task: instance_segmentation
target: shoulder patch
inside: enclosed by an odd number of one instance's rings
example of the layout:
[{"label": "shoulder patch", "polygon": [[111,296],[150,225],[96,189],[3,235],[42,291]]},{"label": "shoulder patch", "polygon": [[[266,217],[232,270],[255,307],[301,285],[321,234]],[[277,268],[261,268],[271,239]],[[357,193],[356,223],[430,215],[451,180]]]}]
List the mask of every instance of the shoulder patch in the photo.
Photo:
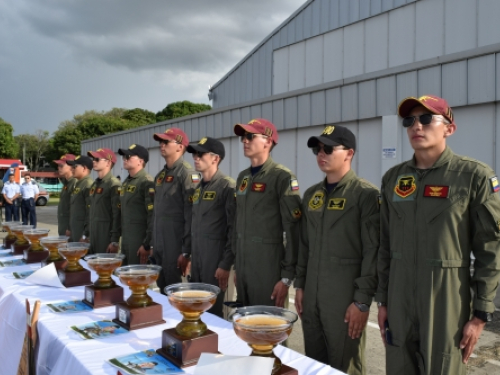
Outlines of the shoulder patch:
[{"label": "shoulder patch", "polygon": [[275,168],[286,171],[287,172],[291,173],[291,170],[286,167],[285,166],[281,164],[277,164],[275,167]]},{"label": "shoulder patch", "polygon": [[154,206],[153,204],[149,204],[147,207],[148,211],[149,211],[153,210]]},{"label": "shoulder patch", "polygon": [[155,193],[155,189],[153,188],[149,188],[148,193],[149,191],[149,195],[153,196]]},{"label": "shoulder patch", "polygon": [[293,191],[299,190],[299,184],[297,179],[295,178],[290,180],[290,189]]},{"label": "shoulder patch", "polygon": [[200,175],[198,173],[195,173],[191,174],[191,179],[193,183],[197,183],[200,182]]},{"label": "shoulder patch", "polygon": [[493,193],[500,191],[500,185],[497,176],[492,176],[494,177],[489,178],[491,189]]}]

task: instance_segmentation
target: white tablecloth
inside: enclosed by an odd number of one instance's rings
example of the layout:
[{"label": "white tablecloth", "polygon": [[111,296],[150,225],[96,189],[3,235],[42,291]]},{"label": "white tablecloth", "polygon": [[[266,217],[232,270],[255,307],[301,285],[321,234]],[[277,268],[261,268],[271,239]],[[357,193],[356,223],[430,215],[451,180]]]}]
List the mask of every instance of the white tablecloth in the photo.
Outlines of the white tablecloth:
[{"label": "white tablecloth", "polygon": [[[0,268],[0,364],[0,375],[16,375],[26,330],[25,299],[29,299],[32,307],[38,298],[42,303],[38,324],[39,342],[37,360],[37,375],[53,374],[58,375],[116,375],[116,369],[107,363],[108,359],[142,350],[161,347],[161,336],[164,329],[175,327],[182,317],[176,310],[171,307],[166,297],[150,290],[148,292],[156,302],[162,304],[165,324],[133,331],[106,339],[83,340],[68,327],[72,325],[79,325],[94,321],[115,319],[115,306],[103,308],[83,313],[61,314],[52,313],[45,303],[82,299],[84,295],[84,287],[62,289],[31,285],[23,280],[14,279],[11,273],[32,269],[37,266],[25,266]],[[249,355],[251,350],[247,345],[236,336],[230,323],[206,312],[201,318],[211,329],[219,335],[219,352],[229,355]],[[298,369],[300,375],[338,375],[342,373],[282,346],[278,346],[274,352],[286,364]],[[183,369],[190,375],[194,372],[195,366]],[[130,294],[129,287],[124,287],[126,299]],[[92,272],[92,280],[97,280],[97,275]]]}]

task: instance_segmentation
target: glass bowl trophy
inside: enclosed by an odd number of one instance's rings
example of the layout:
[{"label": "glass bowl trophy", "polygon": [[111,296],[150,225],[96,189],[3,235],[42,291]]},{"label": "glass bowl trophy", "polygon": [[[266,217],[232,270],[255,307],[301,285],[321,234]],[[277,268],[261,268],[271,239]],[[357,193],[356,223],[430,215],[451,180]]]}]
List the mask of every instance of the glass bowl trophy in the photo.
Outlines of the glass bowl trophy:
[{"label": "glass bowl trophy", "polygon": [[59,254],[58,249],[60,246],[67,243],[69,238],[68,236],[47,236],[49,237],[44,237],[40,239],[40,243],[45,249],[49,251],[49,256],[46,260],[42,262],[42,267],[49,264],[54,262],[56,269],[62,269],[66,265],[67,261],[63,256]]},{"label": "glass bowl trophy", "polygon": [[15,226],[22,225],[22,222],[15,222],[12,221],[8,222],[2,222],[2,228],[3,230],[8,232],[7,236],[3,239],[3,245],[5,250],[11,249],[11,245],[15,242],[17,241],[17,236],[12,232],[11,227]]},{"label": "glass bowl trophy", "polygon": [[283,308],[271,306],[250,306],[246,307],[238,308],[228,319],[233,322],[233,327],[237,336],[248,344],[252,349],[251,356],[257,356],[273,358],[274,362],[272,373],[274,375],[298,375],[298,371],[288,366],[282,364],[281,360],[274,355],[273,350],[278,344],[286,340],[292,332],[293,324],[298,318],[297,314]]},{"label": "glass bowl trophy", "polygon": [[212,307],[215,303],[220,290],[217,286],[200,283],[180,283],[171,285],[165,288],[165,292],[171,305],[182,314],[183,320],[174,328],[164,330],[162,334],[162,348],[157,350],[157,353],[163,356],[175,364],[179,367],[184,367],[195,365],[203,352],[210,353],[218,353],[218,334],[208,329],[206,324],[201,319],[201,315]]},{"label": "glass bowl trophy", "polygon": [[48,258],[49,254],[48,250],[44,249],[40,244],[40,239],[43,237],[47,237],[51,229],[28,229],[23,232],[24,237],[29,241],[31,246],[27,249],[25,249],[23,254],[23,259],[28,263],[32,263],[41,262]]},{"label": "glass bowl trophy", "polygon": [[16,240],[11,246],[12,252],[15,255],[23,255],[25,249],[29,249],[30,245],[29,241],[25,238],[23,233],[24,231],[29,229],[33,229],[33,225],[18,225],[16,226],[12,226],[10,227],[11,231],[15,234],[17,239]]},{"label": "glass bowl trophy", "polygon": [[61,282],[65,287],[73,287],[91,284],[91,272],[80,265],[79,260],[87,254],[90,244],[86,242],[70,242],[59,245],[58,250],[61,255],[67,260],[67,264],[62,269],[58,269],[58,275]]},{"label": "glass bowl trophy", "polygon": [[115,269],[121,266],[125,255],[116,253],[100,253],[90,255],[85,258],[90,269],[94,270],[98,274],[99,278],[91,285],[85,286],[85,298],[83,302],[92,307],[97,308],[114,305],[124,301],[123,292],[123,288],[117,285],[111,276]]},{"label": "glass bowl trophy", "polygon": [[128,285],[132,293],[128,299],[124,302],[116,304],[116,317],[113,321],[128,330],[138,329],[160,324],[165,323],[162,316],[162,308],[161,304],[155,303],[147,293],[148,286],[157,281],[162,266],[152,265],[131,265],[129,266],[120,267],[115,270],[115,275],[119,277],[120,281],[124,284]]}]

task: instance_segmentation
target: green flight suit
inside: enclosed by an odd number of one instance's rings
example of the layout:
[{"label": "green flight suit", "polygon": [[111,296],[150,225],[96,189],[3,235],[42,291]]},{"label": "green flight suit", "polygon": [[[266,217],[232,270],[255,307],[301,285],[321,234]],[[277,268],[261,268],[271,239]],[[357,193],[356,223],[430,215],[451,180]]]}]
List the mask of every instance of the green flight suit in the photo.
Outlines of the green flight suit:
[{"label": "green flight suit", "polygon": [[70,200],[70,211],[71,213],[69,227],[71,234],[69,241],[72,242],[76,242],[80,241],[85,229],[88,225],[89,195],[90,189],[93,183],[92,179],[89,175],[77,181],[71,193]]},{"label": "green flight suit", "polygon": [[[478,161],[455,154],[448,147],[429,170],[417,170],[414,159],[392,167],[382,179],[381,232],[378,260],[379,285],[376,297],[377,301],[387,303],[388,315],[388,324],[392,333],[392,345],[386,346],[387,374],[435,374],[466,375],[466,366],[462,362],[462,352],[459,347],[464,325],[471,319],[471,308],[492,313],[496,309],[493,302],[500,276],[500,199],[498,193],[498,180],[490,167]],[[471,250],[475,257],[474,272],[472,278],[470,272]],[[471,287],[474,293],[471,297]]]},{"label": "green flight suit", "polygon": [[120,181],[110,171],[101,179],[96,179],[92,185],[89,194],[89,224],[84,233],[87,237],[90,237],[90,246],[89,253],[105,253],[110,243],[114,242],[118,243],[121,233],[120,185]]},{"label": "green flight suit", "polygon": [[155,190],[153,179],[143,168],[133,178],[129,175],[120,188],[121,211],[121,225],[122,233],[121,252],[126,255],[123,265],[132,264],[140,264],[140,260],[137,252],[142,245],[149,249],[152,235],[154,198]]},{"label": "green flight suit", "polygon": [[377,288],[377,256],[379,244],[379,190],[373,185],[357,176],[351,169],[342,179],[335,188],[328,193],[324,181],[310,187],[304,194],[303,201],[300,242],[295,287],[304,289],[303,310],[302,320],[306,355],[351,375],[366,374],[367,370],[364,355],[366,336],[364,331],[359,339],[351,339],[348,335],[348,323],[344,322],[345,313],[350,304],[354,301],[370,305]]},{"label": "green flight suit", "polygon": [[[252,177],[251,168],[246,169],[239,174],[236,185],[236,209],[235,234],[233,250],[235,254],[235,268],[237,276],[237,300],[247,306],[252,305],[275,305],[275,301],[271,299],[274,287],[281,278],[294,279],[299,239],[299,222],[301,214],[301,201],[296,177],[288,168],[274,162],[270,156],[259,171]],[[283,236],[286,232],[286,247]]]},{"label": "green flight suit", "polygon": [[[235,186],[235,181],[218,170],[209,182],[203,186],[201,182],[195,187],[193,198],[191,235],[192,243],[191,282],[201,282],[219,286],[219,282],[215,277],[216,269],[221,268],[229,272],[234,262],[234,254],[231,248],[231,237],[233,228],[236,205],[234,194]],[[225,293],[221,291],[215,305],[208,311],[223,318],[223,302]]]},{"label": "green flight suit", "polygon": [[199,173],[192,169],[191,165],[179,158],[169,170],[166,165],[155,177],[155,192],[153,218],[153,253],[157,263],[163,267],[157,284],[163,294],[164,288],[169,285],[181,282],[181,270],[177,268],[177,259],[182,253],[191,254],[191,235],[192,203],[194,188],[194,184],[200,181]]},{"label": "green flight suit", "polygon": [[61,179],[63,186],[60,193],[60,198],[57,211],[58,213],[58,234],[62,236],[66,236],[66,230],[69,230],[70,222],[70,205],[71,193],[73,190],[77,180],[73,176],[67,180],[65,179]]}]

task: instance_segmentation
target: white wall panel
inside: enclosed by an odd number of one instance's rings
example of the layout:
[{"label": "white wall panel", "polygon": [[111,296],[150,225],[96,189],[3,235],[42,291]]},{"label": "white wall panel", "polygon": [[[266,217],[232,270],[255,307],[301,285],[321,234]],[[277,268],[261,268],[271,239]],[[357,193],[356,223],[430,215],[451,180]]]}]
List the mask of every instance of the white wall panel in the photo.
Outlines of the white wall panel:
[{"label": "white wall panel", "polygon": [[478,3],[478,45],[479,47],[500,42],[500,23],[498,19],[500,12],[500,1],[496,0],[480,0]]},{"label": "white wall panel", "polygon": [[[241,118],[241,113],[240,109],[236,109],[231,111],[231,132],[234,133],[234,125],[240,123],[242,123]],[[232,133],[231,135],[233,135]]]},{"label": "white wall panel", "polygon": [[228,137],[232,135],[233,135],[233,127],[234,125],[231,120],[231,111],[225,111],[222,116],[221,137]]},{"label": "white wall panel", "polygon": [[301,42],[290,46],[289,49],[289,89],[290,91],[303,88],[305,87],[305,42]]},{"label": "white wall panel", "polygon": [[436,1],[417,1],[415,5],[416,9],[416,61],[427,59],[439,56],[443,54],[444,45],[443,41],[444,35],[444,0],[438,0]]},{"label": "white wall panel", "polygon": [[[146,169],[148,173],[154,177],[163,167],[165,163],[164,159],[161,156],[160,152],[159,147],[149,148],[149,161],[146,165]],[[122,181],[124,180],[123,177],[125,177],[126,176],[122,176]]]},{"label": "white wall panel", "polygon": [[364,54],[365,62],[365,72],[368,73],[388,68],[388,14],[387,13],[365,20],[365,56]]},{"label": "white wall panel", "polygon": [[285,116],[284,127],[287,128],[296,128],[297,126],[298,117],[297,106],[297,97],[293,97],[289,98],[284,99],[284,112]]},{"label": "white wall panel", "polygon": [[281,100],[276,100],[272,102],[273,108],[273,123],[276,127],[279,130],[284,128],[284,103],[283,99],[279,99]]},{"label": "white wall panel", "polygon": [[415,25],[415,5],[409,5],[389,12],[389,67],[393,67],[413,62],[414,60],[415,40],[416,36]]},{"label": "white wall panel", "polygon": [[287,44],[291,44],[294,43],[299,40],[296,39],[295,30],[296,23],[296,19],[294,17],[294,19],[290,21],[290,22],[287,26],[287,33],[288,31],[287,40]]},{"label": "white wall panel", "polygon": [[370,8],[370,13],[372,16],[381,12],[382,10],[382,0],[371,0],[370,2],[371,7]]},{"label": "white wall panel", "polygon": [[394,0],[382,0],[382,11],[386,11],[392,9],[394,6]]},{"label": "white wall panel", "polygon": [[442,65],[442,95],[448,102],[451,107],[456,106],[467,105],[467,61],[456,62]]},{"label": "white wall panel", "polygon": [[[237,176],[231,176],[231,168],[230,164],[231,160],[227,157],[231,154],[231,138],[225,138],[219,140],[223,143],[225,150],[226,156],[222,161],[219,166],[219,168],[223,173],[236,179]],[[194,168],[194,162],[192,165],[193,165]]]},{"label": "white wall panel", "polygon": [[342,100],[341,105],[342,103],[342,121],[348,121],[356,119],[358,115],[358,98],[357,83],[352,85],[348,85],[341,88]]},{"label": "white wall panel", "polygon": [[[288,64],[289,58],[289,46],[281,49],[275,50],[273,53],[273,94],[283,93],[288,91],[288,82],[289,68]],[[242,86],[239,90],[246,91]]]},{"label": "white wall panel", "polygon": [[316,158],[312,152],[307,146],[307,140],[312,136],[317,136],[321,134],[324,128],[322,125],[317,127],[310,127],[297,129],[297,147],[296,151],[297,159],[297,168],[294,172],[296,173],[299,183],[301,195],[311,186],[319,182],[324,179],[324,174],[319,169],[317,165]]},{"label": "white wall panel", "polygon": [[[495,135],[495,145],[500,145],[500,102],[496,102],[496,116]],[[497,148],[493,151],[495,151],[495,164],[491,166],[498,176],[498,174],[500,170],[500,153],[497,146]]]},{"label": "white wall panel", "polygon": [[376,80],[371,80],[369,81],[365,81],[358,84],[358,88],[359,108],[359,118],[366,118],[375,117],[377,113],[376,92]]},{"label": "white wall panel", "polygon": [[445,54],[449,54],[474,48],[476,47],[477,32],[476,11],[476,1],[466,0],[445,0],[445,45]]},{"label": "white wall panel", "polygon": [[418,88],[417,79],[417,72],[413,71],[415,72],[410,72],[398,75],[396,80],[397,84],[397,104],[402,100],[407,97],[414,97],[418,95],[417,86]]},{"label": "white wall panel", "polygon": [[330,17],[330,27],[332,30],[338,28],[339,26],[339,14],[340,0],[331,0],[330,3],[330,13],[329,11]]},{"label": "white wall panel", "polygon": [[270,102],[262,104],[262,110],[261,117],[267,119],[272,122],[274,123],[273,114],[273,106],[272,102]]},{"label": "white wall panel", "polygon": [[252,119],[256,118],[260,118],[262,117],[261,110],[261,105],[253,105],[255,106],[251,106],[250,111],[251,117]]},{"label": "white wall panel", "polygon": [[[359,137],[359,130],[358,123],[357,121],[353,121],[351,122],[347,122],[339,124],[349,129],[355,136],[357,140]],[[351,167],[358,175],[358,168],[359,160],[356,158],[354,158],[351,165]]]},{"label": "white wall panel", "polygon": [[241,109],[241,122],[246,124],[247,123],[252,119],[251,117],[250,108],[248,107],[244,107],[242,108]]},{"label": "white wall panel", "polygon": [[360,0],[360,19],[364,19],[370,17],[370,4],[371,0]]},{"label": "white wall panel", "polygon": [[344,59],[343,54],[344,54],[343,47],[343,28],[324,35],[324,64],[323,62],[324,70],[324,82],[332,82],[343,78],[343,63]]},{"label": "white wall panel", "polygon": [[341,91],[339,87],[334,89],[326,90],[326,123],[336,123],[341,121],[342,109],[342,104]]},{"label": "white wall panel", "polygon": [[208,117],[207,115],[206,129],[205,134],[210,137],[214,137],[214,132],[215,134],[214,127],[214,115],[209,115]]},{"label": "white wall panel", "polygon": [[359,121],[359,134],[357,140],[357,149],[354,157],[358,162],[358,176],[362,177],[371,182],[375,185],[380,187],[382,173],[381,168],[382,138],[381,118],[365,120]]},{"label": "white wall panel", "polygon": [[217,138],[221,138],[222,136],[222,114],[220,113],[218,113],[214,115],[214,137]]},{"label": "white wall panel", "polygon": [[395,113],[397,105],[396,86],[396,78],[394,76],[382,78],[377,80],[377,93],[376,97],[377,101],[377,114],[380,116],[390,115]]},{"label": "white wall panel", "polygon": [[441,88],[442,84],[441,75],[441,66],[431,67],[432,68],[423,69],[418,71],[418,96],[427,95],[429,94],[434,95],[441,97]]},{"label": "white wall panel", "polygon": [[307,95],[300,95],[298,98],[298,125],[299,127],[303,127],[310,126],[311,122],[311,98],[310,94],[305,94]]},{"label": "white wall panel", "polygon": [[259,98],[259,90],[260,86],[259,82],[260,70],[260,56],[264,51],[261,49],[257,50],[252,57],[252,100]]},{"label": "white wall panel", "polygon": [[323,37],[322,35],[314,37],[305,41],[306,45],[305,57],[306,61],[306,65],[305,69],[306,73],[306,79],[305,86],[308,87],[319,84],[323,83],[323,63],[324,59],[323,54]]},{"label": "white wall panel", "polygon": [[[241,65],[239,70],[241,70],[239,81],[240,87],[239,86],[240,96],[240,102],[245,102],[251,99],[251,91],[248,90],[247,85],[247,68],[248,62],[246,61]],[[287,60],[286,63],[287,65]]]},{"label": "white wall panel", "polygon": [[316,36],[320,33],[321,13],[321,1],[317,0],[312,3],[312,36]]},{"label": "white wall panel", "polygon": [[468,103],[470,104],[481,103],[495,100],[495,95],[496,83],[494,79],[492,79],[495,75],[496,68],[495,63],[495,55],[493,54],[488,55],[468,60]]},{"label": "white wall panel", "polygon": [[315,92],[311,94],[311,125],[315,126],[316,125],[324,125],[326,122],[326,102],[325,91],[321,91]]},{"label": "white wall panel", "polygon": [[253,72],[254,56],[251,56],[246,62],[246,84],[247,100],[252,100],[253,90]]},{"label": "white wall panel", "polygon": [[312,36],[312,6],[310,5],[303,10],[303,38],[306,39]]},{"label": "white wall panel", "polygon": [[321,14],[320,29],[320,33],[324,33],[330,30],[330,23],[329,25],[330,17],[330,5],[331,1],[329,0],[320,0],[321,2]]},{"label": "white wall panel", "polygon": [[230,151],[226,150],[226,157],[230,163],[230,171],[229,175],[236,180],[239,173],[243,170],[249,167],[250,163],[247,158],[244,157],[243,150],[243,146],[238,137],[231,137],[230,140]]},{"label": "white wall panel", "polygon": [[359,22],[344,28],[344,68],[343,77],[346,78],[361,74],[364,72],[364,22]]},{"label": "white wall panel", "polygon": [[296,140],[296,130],[288,130],[286,131],[280,131],[278,143],[273,150],[271,155],[274,161],[278,163],[282,164],[294,172],[296,171],[296,151],[297,147]]},{"label": "white wall panel", "polygon": [[352,22],[357,22],[360,18],[360,0],[349,0],[349,20],[352,24]]},{"label": "white wall panel", "polygon": [[349,7],[350,0],[340,0],[339,9],[339,26],[344,26],[348,24],[350,22]]},{"label": "white wall panel", "polygon": [[303,40],[303,31],[304,25],[303,27],[304,13],[302,12],[297,15],[296,20],[295,31],[295,35],[296,41],[298,41]]}]

